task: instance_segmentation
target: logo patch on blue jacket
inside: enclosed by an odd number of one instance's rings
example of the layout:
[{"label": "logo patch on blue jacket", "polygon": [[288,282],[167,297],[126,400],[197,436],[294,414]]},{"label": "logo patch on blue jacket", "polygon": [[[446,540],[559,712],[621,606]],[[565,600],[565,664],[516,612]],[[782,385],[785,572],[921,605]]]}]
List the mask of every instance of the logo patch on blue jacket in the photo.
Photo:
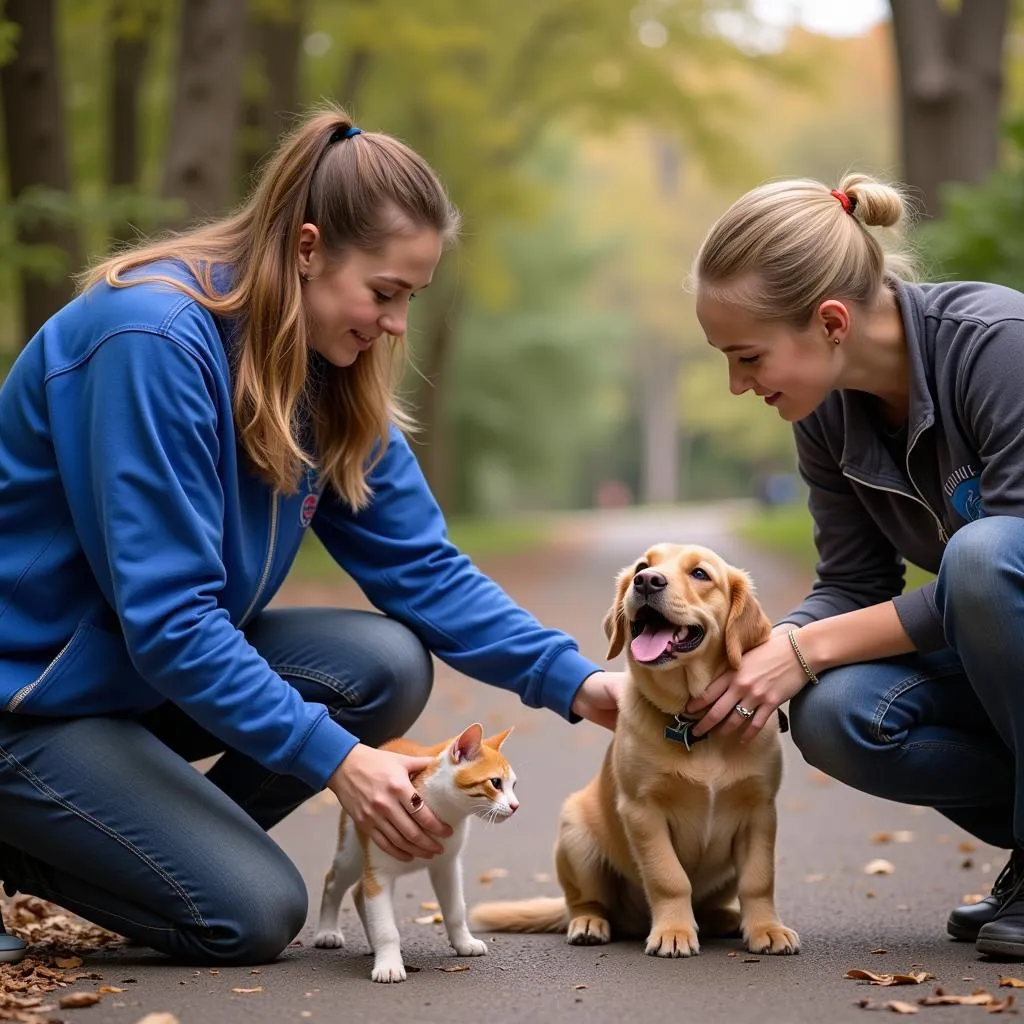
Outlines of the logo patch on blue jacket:
[{"label": "logo patch on blue jacket", "polygon": [[304,497],[300,505],[299,520],[300,526],[304,529],[310,525],[315,515],[319,500],[319,495],[316,488],[318,483],[315,471],[308,467],[305,474],[305,488],[308,492]]},{"label": "logo patch on blue jacket", "polygon": [[986,517],[981,495],[980,480],[976,468],[968,464],[955,471],[945,483],[945,490],[950,502],[963,520],[970,522]]}]

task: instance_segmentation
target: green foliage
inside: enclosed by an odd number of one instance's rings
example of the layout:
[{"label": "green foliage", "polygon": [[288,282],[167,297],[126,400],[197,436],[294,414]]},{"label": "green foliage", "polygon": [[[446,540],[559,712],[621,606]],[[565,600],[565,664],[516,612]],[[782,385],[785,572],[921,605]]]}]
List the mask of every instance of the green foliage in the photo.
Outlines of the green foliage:
[{"label": "green foliage", "polygon": [[943,192],[945,215],[942,220],[924,224],[918,230],[921,251],[928,265],[929,276],[990,281],[1020,289],[1024,280],[1024,117],[1008,122],[1005,128],[1007,154],[1002,167],[980,186],[950,185]]},{"label": "green foliage", "polygon": [[[813,573],[818,558],[813,542],[812,518],[805,508],[794,505],[767,510],[760,510],[749,517],[740,527],[741,536],[749,542],[787,557],[804,570]],[[907,562],[904,591],[914,590],[935,577],[931,574]]]}]

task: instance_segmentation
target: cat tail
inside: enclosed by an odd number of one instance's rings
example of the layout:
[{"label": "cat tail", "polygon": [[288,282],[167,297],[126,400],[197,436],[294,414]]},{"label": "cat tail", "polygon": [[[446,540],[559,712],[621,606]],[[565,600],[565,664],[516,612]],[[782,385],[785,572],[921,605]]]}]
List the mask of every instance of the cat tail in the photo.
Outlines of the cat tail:
[{"label": "cat tail", "polygon": [[480,929],[489,931],[534,933],[557,932],[564,930],[569,924],[568,909],[564,898],[541,897],[516,901],[497,901],[478,904],[470,910],[470,922]]}]

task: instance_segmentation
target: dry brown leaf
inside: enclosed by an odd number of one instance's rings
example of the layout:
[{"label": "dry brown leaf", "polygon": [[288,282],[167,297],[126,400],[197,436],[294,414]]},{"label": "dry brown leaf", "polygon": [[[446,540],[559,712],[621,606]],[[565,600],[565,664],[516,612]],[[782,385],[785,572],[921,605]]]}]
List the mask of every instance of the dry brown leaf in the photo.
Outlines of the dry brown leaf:
[{"label": "dry brown leaf", "polygon": [[893,1000],[885,1002],[884,1008],[900,1014],[915,1014],[919,1012],[918,1007],[903,1001]]},{"label": "dry brown leaf", "polygon": [[455,965],[443,966],[436,968],[445,973],[456,973],[468,971],[470,970],[469,965],[463,964],[453,964]]},{"label": "dry brown leaf", "polygon": [[147,1014],[135,1024],[179,1024],[178,1018],[171,1013],[165,1012],[156,1012]]},{"label": "dry brown leaf", "polygon": [[991,994],[983,990],[979,990],[969,995],[946,994],[942,989],[937,989],[934,995],[921,998],[918,1003],[927,1006],[950,1005],[963,1005],[986,1006],[998,1001]]},{"label": "dry brown leaf", "polygon": [[479,877],[480,883],[489,883],[497,879],[508,877],[508,870],[503,868],[491,868],[484,872]]},{"label": "dry brown leaf", "polygon": [[232,987],[231,992],[239,994],[250,994],[261,993],[263,990],[262,986],[258,986],[254,987]]},{"label": "dry brown leaf", "polygon": [[105,985],[99,987],[96,991],[100,994],[111,994],[122,993],[125,989],[118,987]]},{"label": "dry brown leaf", "polygon": [[58,1004],[61,1009],[75,1008],[80,1008],[95,1005],[101,1001],[101,997],[97,993],[91,992],[79,992],[69,994],[60,998]]},{"label": "dry brown leaf", "polygon": [[877,832],[872,836],[870,842],[877,845],[883,845],[893,842],[893,835],[890,831]]},{"label": "dry brown leaf", "polygon": [[884,948],[871,949],[870,953],[876,955],[886,954],[890,951]]},{"label": "dry brown leaf", "polygon": [[574,985],[574,990],[582,990],[587,988],[587,984],[578,984]]},{"label": "dry brown leaf", "polygon": [[963,841],[958,844],[957,848],[958,852],[965,853],[970,853],[975,852],[977,848],[976,844],[970,841]]},{"label": "dry brown leaf", "polygon": [[1020,988],[1024,988],[1024,980],[1012,976],[1000,977],[999,984],[1000,987]]},{"label": "dry brown leaf", "polygon": [[1015,1001],[1015,997],[1011,995],[1001,1002],[996,1002],[986,1007],[986,1012],[991,1013],[996,1013],[1009,1012],[1016,1013],[1017,1011],[1012,1008]]},{"label": "dry brown leaf", "polygon": [[846,974],[847,978],[855,980],[866,980],[872,985],[886,986],[903,985],[913,985],[920,984],[932,976],[925,971],[901,973],[878,973],[861,969],[851,969]]},{"label": "dry brown leaf", "polygon": [[420,903],[420,909],[428,911],[439,911],[439,904],[435,901],[424,901]]},{"label": "dry brown leaf", "polygon": [[871,875],[889,875],[893,873],[895,869],[894,865],[890,861],[880,858],[871,861],[863,867],[864,873]]},{"label": "dry brown leaf", "polygon": [[754,957],[747,957],[742,960],[743,963],[759,963],[761,959]]},{"label": "dry brown leaf", "polygon": [[414,923],[422,925],[439,924],[443,924],[443,917],[439,912],[433,914],[417,917],[414,919]]},{"label": "dry brown leaf", "polygon": [[83,960],[79,957],[76,956],[72,957],[57,957],[54,962],[56,966],[62,969],[74,969],[82,966]]}]

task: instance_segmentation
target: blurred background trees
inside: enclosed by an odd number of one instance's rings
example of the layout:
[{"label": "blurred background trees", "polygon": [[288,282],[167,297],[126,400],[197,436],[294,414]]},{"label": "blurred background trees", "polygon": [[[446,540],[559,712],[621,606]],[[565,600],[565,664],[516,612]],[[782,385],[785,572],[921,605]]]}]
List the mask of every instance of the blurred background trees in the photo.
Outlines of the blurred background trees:
[{"label": "blurred background trees", "polygon": [[433,163],[464,215],[465,233],[414,310],[408,396],[423,426],[415,448],[443,505],[452,514],[748,494],[765,475],[792,468],[790,430],[757,402],[730,397],[722,358],[707,350],[684,281],[699,239],[715,216],[741,191],[772,175],[812,175],[830,182],[852,167],[908,181],[930,223],[922,234],[934,273],[986,276],[1024,287],[1024,185],[1019,107],[1019,7],[1010,0],[894,0],[892,13],[852,36],[824,35],[790,17],[780,25],[766,0],[474,0],[5,0],[0,8],[0,77],[7,200],[0,218],[0,371],[45,319],[73,294],[72,275],[119,243],[225,212],[246,194],[254,169],[298,113],[326,98],[344,104],[362,126],[401,136]]}]

